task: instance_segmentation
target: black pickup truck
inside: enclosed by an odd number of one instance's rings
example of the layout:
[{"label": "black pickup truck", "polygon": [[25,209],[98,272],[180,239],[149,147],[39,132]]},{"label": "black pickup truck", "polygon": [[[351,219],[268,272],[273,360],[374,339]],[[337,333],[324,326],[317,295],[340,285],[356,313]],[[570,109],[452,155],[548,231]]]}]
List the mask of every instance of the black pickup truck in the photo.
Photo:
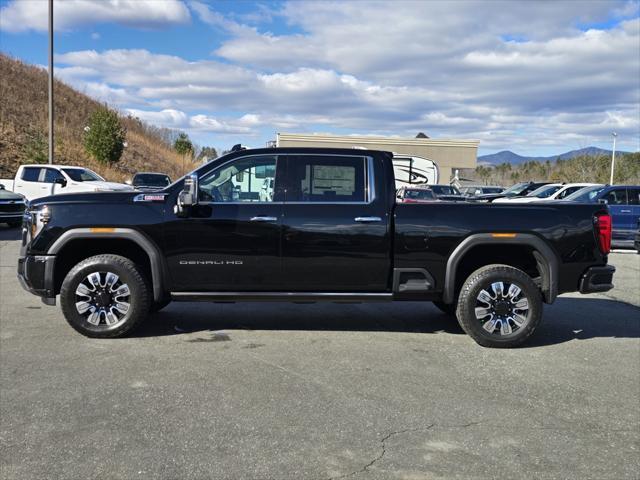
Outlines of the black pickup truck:
[{"label": "black pickup truck", "polygon": [[477,343],[493,348],[519,345],[529,337],[541,321],[543,303],[552,303],[560,293],[578,291],[585,293],[611,290],[614,268],[607,265],[611,234],[611,220],[606,205],[554,203],[522,205],[449,202],[397,203],[391,152],[339,149],[274,148],[235,151],[205,165],[161,191],[150,193],[128,192],[80,193],[45,197],[32,202],[24,220],[18,275],[23,287],[53,306],[58,294],[65,318],[74,329],[90,337],[118,337],[130,332],[151,313],[174,301],[234,302],[238,301],[343,302],[429,301],[454,317]]}]

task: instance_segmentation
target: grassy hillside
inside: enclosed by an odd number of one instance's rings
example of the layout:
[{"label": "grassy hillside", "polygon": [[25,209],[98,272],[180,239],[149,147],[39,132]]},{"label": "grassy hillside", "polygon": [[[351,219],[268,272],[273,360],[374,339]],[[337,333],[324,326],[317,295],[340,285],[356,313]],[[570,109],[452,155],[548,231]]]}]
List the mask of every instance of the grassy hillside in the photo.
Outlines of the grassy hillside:
[{"label": "grassy hillside", "polygon": [[[194,166],[172,150],[162,138],[151,133],[150,129],[135,119],[122,117],[122,123],[127,130],[127,146],[119,162],[111,166],[104,166],[88,156],[82,145],[82,133],[92,112],[100,106],[98,102],[59,81],[55,81],[55,163],[87,166],[96,171],[108,180],[123,181],[137,171],[155,171],[164,172],[176,179]],[[32,163],[43,154],[46,162],[48,121],[47,96],[48,80],[46,70],[19,61],[0,53],[0,178],[13,177],[20,163]]]}]

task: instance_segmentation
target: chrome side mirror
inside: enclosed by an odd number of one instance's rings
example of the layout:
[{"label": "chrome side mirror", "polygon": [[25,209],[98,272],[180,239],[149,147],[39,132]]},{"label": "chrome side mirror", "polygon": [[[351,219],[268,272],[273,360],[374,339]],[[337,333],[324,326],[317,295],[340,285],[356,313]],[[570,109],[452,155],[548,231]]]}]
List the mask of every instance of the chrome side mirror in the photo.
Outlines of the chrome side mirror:
[{"label": "chrome side mirror", "polygon": [[190,208],[198,204],[198,178],[196,174],[192,174],[184,178],[184,183],[182,191],[179,193],[175,213],[179,216],[185,216],[189,213]]}]

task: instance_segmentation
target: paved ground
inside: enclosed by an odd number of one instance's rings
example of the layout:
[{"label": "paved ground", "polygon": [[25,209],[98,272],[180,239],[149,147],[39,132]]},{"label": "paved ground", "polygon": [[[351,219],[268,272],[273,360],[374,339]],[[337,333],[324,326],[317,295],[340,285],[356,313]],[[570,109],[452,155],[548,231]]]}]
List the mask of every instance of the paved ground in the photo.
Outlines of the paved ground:
[{"label": "paved ground", "polygon": [[125,478],[307,479],[534,478],[639,478],[640,466],[640,308],[640,275],[640,256],[632,253],[612,254],[618,288],[605,295],[563,297],[546,310],[544,323],[532,343],[517,350],[491,350],[478,347],[433,306],[412,303],[395,305],[173,304],[153,318],[134,338],[104,341],[85,339],[67,326],[58,308],[47,307],[21,290],[15,277],[16,234],[0,229],[0,478]]}]

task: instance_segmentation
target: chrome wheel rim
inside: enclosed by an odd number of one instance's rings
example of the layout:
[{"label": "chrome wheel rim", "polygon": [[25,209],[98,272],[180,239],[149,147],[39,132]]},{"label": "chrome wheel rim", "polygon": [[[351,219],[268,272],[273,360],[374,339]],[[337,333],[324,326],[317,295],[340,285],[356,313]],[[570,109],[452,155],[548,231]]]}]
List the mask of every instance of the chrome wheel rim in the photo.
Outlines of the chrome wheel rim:
[{"label": "chrome wheel rim", "polygon": [[78,313],[85,318],[85,321],[94,327],[108,329],[114,328],[123,322],[126,315],[130,309],[130,290],[127,284],[122,281],[114,272],[93,272],[80,282],[75,292],[76,298],[75,306]]},{"label": "chrome wheel rim", "polygon": [[482,324],[482,328],[489,334],[499,336],[507,336],[516,333],[528,323],[530,316],[529,301],[519,284],[507,282],[494,282],[487,288],[480,291],[477,296],[475,310],[475,317]]}]

